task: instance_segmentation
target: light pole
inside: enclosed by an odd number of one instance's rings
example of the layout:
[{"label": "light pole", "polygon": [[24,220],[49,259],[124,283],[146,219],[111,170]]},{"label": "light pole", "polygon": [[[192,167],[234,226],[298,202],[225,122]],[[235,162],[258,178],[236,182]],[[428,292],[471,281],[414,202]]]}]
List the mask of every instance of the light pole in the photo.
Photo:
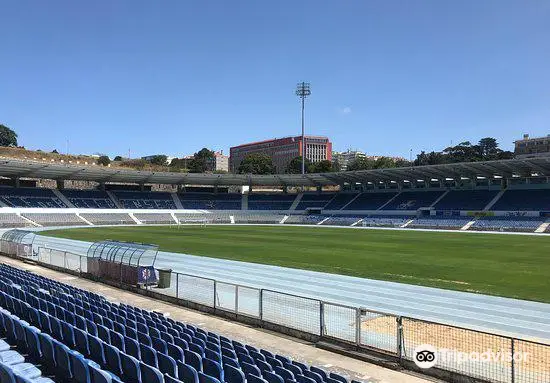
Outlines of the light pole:
[{"label": "light pole", "polygon": [[296,95],[301,98],[301,125],[302,147],[302,163],[301,170],[302,174],[305,174],[305,165],[306,149],[305,140],[304,119],[305,101],[306,97],[311,94],[310,84],[305,82],[300,82],[302,83],[298,83],[296,90]]}]

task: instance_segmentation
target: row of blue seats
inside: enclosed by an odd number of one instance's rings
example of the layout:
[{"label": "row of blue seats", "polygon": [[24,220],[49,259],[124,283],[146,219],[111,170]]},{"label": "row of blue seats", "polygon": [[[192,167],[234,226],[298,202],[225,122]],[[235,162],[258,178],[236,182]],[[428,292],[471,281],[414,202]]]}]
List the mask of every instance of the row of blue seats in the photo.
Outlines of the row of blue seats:
[{"label": "row of blue seats", "polygon": [[[45,366],[40,366],[41,370],[35,364],[31,363],[31,358],[20,353],[21,349],[17,348],[18,344],[18,340],[22,340],[26,333],[34,330],[25,323],[20,321],[7,310],[0,308],[0,336],[4,337],[0,342],[0,382],[11,383],[25,383],[29,382],[36,383],[54,383],[50,378],[43,376]],[[39,362],[34,359],[33,362]]]},{"label": "row of blue seats", "polygon": [[[483,210],[497,195],[500,190],[452,190],[444,194],[444,191],[422,190],[405,190],[400,193],[396,190],[356,193],[305,193],[296,210],[318,207],[328,210],[404,210],[409,211],[432,206],[439,210]],[[24,188],[0,187],[0,200],[8,206],[25,207],[63,208],[68,206],[49,189],[43,188]],[[531,190],[507,189],[490,209],[499,211],[550,210],[550,191],[546,189],[535,189]],[[184,208],[195,209],[240,210],[242,195],[234,193],[190,193],[177,194]],[[176,205],[169,192],[112,191],[114,195],[119,199],[123,207],[137,209],[175,209]],[[62,190],[63,195],[78,208],[114,208],[115,204],[104,190]],[[248,196],[250,210],[288,210],[296,198],[295,194],[269,194],[252,194]]]},{"label": "row of blue seats", "polygon": [[[97,363],[85,358],[82,354],[70,349],[65,345],[43,332],[41,328],[32,325],[25,320],[29,310],[28,304],[14,298],[10,298],[2,291],[0,295],[0,301],[5,308],[0,308],[0,335],[17,348],[0,352],[0,383],[55,383],[51,378],[41,375],[45,373],[63,382],[73,381],[79,383],[121,383],[119,379],[101,368]],[[17,314],[13,316],[12,311]]]},{"label": "row of blue seats", "polygon": [[[37,313],[31,314],[32,321],[39,322],[46,328],[51,328],[52,336],[60,338],[84,354],[90,352],[96,362],[103,366],[102,362],[112,373],[119,373],[123,376],[134,376],[139,372],[132,358],[138,360],[150,367],[147,371],[151,382],[159,382],[168,377],[177,378],[189,383],[226,381],[232,383],[242,383],[246,381],[276,383],[298,382],[303,383],[347,383],[346,379],[336,374],[329,374],[321,369],[311,367],[278,355],[246,345],[192,326],[176,322],[157,313],[148,312],[125,305],[115,305],[97,297],[73,296],[64,291],[60,293],[63,299],[47,294],[31,284],[38,281],[41,285],[42,280],[38,277],[9,268],[9,273],[4,265],[0,269],[0,276],[16,278],[20,284],[31,286],[27,292],[13,289],[12,293],[20,295]],[[47,315],[51,316],[47,322],[40,319]],[[8,291],[12,290],[8,285],[2,285]],[[54,317],[61,323],[58,327]]]}]

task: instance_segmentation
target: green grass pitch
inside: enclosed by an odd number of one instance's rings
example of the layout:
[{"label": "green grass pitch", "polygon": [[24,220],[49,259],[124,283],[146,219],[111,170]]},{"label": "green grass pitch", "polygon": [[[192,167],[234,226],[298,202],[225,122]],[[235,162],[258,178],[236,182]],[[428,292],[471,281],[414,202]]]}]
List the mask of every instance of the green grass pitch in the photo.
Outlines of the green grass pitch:
[{"label": "green grass pitch", "polygon": [[550,236],[539,236],[383,230],[364,230],[311,227],[279,226],[172,226],[136,226],[132,227],[112,227],[59,230],[44,233],[52,236],[91,241],[109,239],[159,244],[161,251],[179,252],[203,256],[274,265],[450,289],[550,302]]}]

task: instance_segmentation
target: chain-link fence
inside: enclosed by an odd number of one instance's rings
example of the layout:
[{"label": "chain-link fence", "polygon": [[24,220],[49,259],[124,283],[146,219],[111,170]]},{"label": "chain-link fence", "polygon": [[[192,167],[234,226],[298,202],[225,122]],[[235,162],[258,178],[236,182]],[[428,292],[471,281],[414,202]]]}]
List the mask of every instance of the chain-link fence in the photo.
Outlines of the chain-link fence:
[{"label": "chain-link fence", "polygon": [[[170,272],[168,286],[149,286],[155,292],[221,310],[259,319],[263,322],[277,325],[317,336],[322,339],[344,342],[360,350],[371,350],[392,356],[403,364],[415,362],[420,346],[430,345],[438,352],[436,367],[442,370],[485,381],[499,383],[550,383],[550,345],[467,329],[449,325],[394,315],[275,291],[250,287],[182,273]],[[82,273],[87,273],[87,257],[49,248],[40,247],[32,255],[40,263]]]},{"label": "chain-link fence", "polygon": [[261,316],[262,320],[272,323],[313,334],[320,334],[321,326],[320,310],[321,302],[317,300],[269,290],[262,290],[261,297]]}]

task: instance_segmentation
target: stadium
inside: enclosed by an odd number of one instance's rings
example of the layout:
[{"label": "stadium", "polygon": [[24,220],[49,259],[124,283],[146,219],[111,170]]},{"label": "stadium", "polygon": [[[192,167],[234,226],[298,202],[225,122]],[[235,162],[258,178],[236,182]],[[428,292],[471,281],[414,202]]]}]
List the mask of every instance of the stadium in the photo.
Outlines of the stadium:
[{"label": "stadium", "polygon": [[[21,270],[19,260],[144,295],[154,301],[163,301],[311,342],[319,347],[385,366],[420,372],[448,381],[549,382],[550,318],[546,255],[550,249],[550,156],[537,158],[300,175],[172,174],[6,159],[0,164],[0,175],[15,186],[0,186],[1,253],[14,259],[3,258],[0,303],[4,309],[2,330],[8,343],[18,345],[12,360],[38,361],[49,357],[59,371],[53,374],[81,382],[125,381],[241,382],[248,381],[330,383],[360,380],[361,376],[320,368],[204,330],[192,323],[183,324],[161,314],[109,301],[104,297],[61,282]],[[421,370],[414,364],[415,348],[426,343],[448,351],[433,369]],[[461,362],[460,356],[487,349],[530,356],[528,364],[512,359]],[[70,182],[97,183],[97,189],[65,189]],[[29,376],[40,377],[40,370],[14,362],[15,368],[28,368]],[[57,188],[36,187],[47,180],[55,180]],[[313,191],[288,192],[293,187],[308,188]],[[163,187],[174,191],[151,191]]]},{"label": "stadium", "polygon": [[550,383],[550,66],[550,1],[458,1],[178,0],[20,1],[1,1],[0,80],[0,383]]}]

